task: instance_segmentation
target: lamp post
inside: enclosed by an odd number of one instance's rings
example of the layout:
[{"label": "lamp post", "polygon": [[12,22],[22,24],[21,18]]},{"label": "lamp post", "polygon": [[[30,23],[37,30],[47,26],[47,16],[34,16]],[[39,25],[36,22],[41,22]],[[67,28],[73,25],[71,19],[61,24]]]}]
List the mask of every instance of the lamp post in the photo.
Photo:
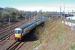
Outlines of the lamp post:
[{"label": "lamp post", "polygon": [[[10,29],[10,16],[8,19],[9,31]],[[8,39],[9,41],[10,37],[9,35]]]},{"label": "lamp post", "polygon": [[9,18],[9,29],[10,27],[10,16]]}]

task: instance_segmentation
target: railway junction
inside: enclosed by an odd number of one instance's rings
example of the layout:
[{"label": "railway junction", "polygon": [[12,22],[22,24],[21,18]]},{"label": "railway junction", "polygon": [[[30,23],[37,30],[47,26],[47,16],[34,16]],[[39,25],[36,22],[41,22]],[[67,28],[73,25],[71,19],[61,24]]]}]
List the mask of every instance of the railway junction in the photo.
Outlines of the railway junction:
[{"label": "railway junction", "polygon": [[[6,31],[5,31],[2,33],[0,33],[1,34],[0,37],[0,50],[75,50],[75,39],[74,41],[75,35],[75,31],[71,29],[71,27],[62,22],[63,21],[59,18],[49,18],[51,19],[48,18],[46,22],[45,22],[43,26],[41,25],[38,26],[29,33],[26,35],[25,36],[23,40],[24,41],[16,41],[14,37],[15,37],[14,33],[14,29],[23,25],[24,23],[25,25],[25,21],[23,20],[22,22],[18,23],[17,22],[14,26],[16,27],[12,28],[13,25],[12,24],[10,31],[8,28],[6,33]],[[32,19],[31,22],[33,21]],[[9,37],[10,35],[10,39]],[[19,26],[16,26],[17,25]]]}]

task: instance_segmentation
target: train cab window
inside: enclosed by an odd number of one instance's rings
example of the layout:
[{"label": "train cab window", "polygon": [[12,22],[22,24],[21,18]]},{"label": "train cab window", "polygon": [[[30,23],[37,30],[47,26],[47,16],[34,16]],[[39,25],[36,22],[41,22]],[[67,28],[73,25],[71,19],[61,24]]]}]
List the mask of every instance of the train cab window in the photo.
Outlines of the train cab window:
[{"label": "train cab window", "polygon": [[15,33],[20,34],[18,33],[22,33],[22,31],[20,30],[15,30]]}]

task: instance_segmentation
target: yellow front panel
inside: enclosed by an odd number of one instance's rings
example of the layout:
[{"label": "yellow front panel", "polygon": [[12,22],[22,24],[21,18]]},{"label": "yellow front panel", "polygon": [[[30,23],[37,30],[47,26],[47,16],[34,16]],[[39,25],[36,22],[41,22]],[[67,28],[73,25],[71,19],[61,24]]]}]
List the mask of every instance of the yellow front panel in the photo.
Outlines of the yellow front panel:
[{"label": "yellow front panel", "polygon": [[15,34],[16,39],[17,38],[21,38],[21,34]]}]

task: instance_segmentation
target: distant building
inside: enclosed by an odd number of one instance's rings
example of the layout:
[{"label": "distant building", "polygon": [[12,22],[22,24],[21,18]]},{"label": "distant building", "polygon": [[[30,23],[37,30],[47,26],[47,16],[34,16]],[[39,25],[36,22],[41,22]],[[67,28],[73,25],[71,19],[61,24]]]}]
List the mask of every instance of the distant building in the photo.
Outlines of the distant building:
[{"label": "distant building", "polygon": [[67,20],[75,20],[75,16],[69,16],[71,17],[66,17]]}]

